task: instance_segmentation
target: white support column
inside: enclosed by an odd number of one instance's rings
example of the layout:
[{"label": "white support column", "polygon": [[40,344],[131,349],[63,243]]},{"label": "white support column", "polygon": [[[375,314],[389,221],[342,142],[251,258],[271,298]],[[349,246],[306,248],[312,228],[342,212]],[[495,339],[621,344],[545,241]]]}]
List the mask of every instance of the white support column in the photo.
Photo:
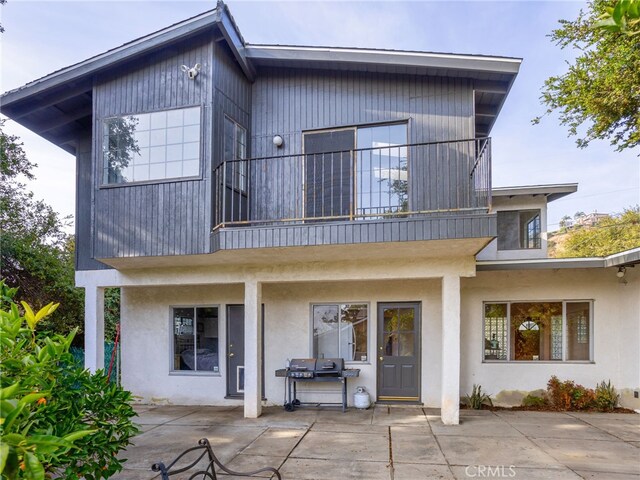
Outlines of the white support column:
[{"label": "white support column", "polygon": [[104,367],[104,288],[92,286],[85,286],[85,319],[84,323],[85,333],[85,368],[93,372]]},{"label": "white support column", "polygon": [[262,287],[261,283],[255,280],[245,281],[244,321],[245,325],[245,343],[244,354],[245,358],[244,383],[244,418],[256,418],[261,415],[262,401],[262,334],[261,321]]},{"label": "white support column", "polygon": [[441,418],[444,425],[459,425],[460,379],[460,276],[445,276],[442,280],[442,375]]}]

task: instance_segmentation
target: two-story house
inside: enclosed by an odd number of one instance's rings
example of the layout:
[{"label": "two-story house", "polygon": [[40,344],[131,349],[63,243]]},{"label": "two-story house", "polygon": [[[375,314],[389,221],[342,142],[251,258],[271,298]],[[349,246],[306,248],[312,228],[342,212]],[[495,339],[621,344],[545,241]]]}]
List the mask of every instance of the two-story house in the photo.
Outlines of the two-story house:
[{"label": "two-story house", "polygon": [[[349,367],[360,369],[360,378],[349,387],[365,386],[377,402],[406,402],[441,407],[444,423],[458,424],[459,396],[478,383],[504,403],[518,402],[526,392],[544,387],[551,373],[587,384],[610,378],[630,405],[640,384],[639,274],[632,266],[640,260],[639,250],[607,259],[552,260],[546,258],[546,203],[576,190],[576,184],[491,189],[491,131],[522,62],[516,58],[403,51],[247,44],[223,2],[217,8],[58,71],[2,96],[2,112],[77,157],[76,284],[85,289],[85,364],[93,370],[103,366],[104,288],[122,288],[122,377],[124,386],[144,401],[183,404],[243,404],[246,417],[260,416],[262,405],[282,403],[284,382],[273,373],[293,358],[344,358]],[[329,385],[310,384],[305,394],[316,401],[329,400]]]}]

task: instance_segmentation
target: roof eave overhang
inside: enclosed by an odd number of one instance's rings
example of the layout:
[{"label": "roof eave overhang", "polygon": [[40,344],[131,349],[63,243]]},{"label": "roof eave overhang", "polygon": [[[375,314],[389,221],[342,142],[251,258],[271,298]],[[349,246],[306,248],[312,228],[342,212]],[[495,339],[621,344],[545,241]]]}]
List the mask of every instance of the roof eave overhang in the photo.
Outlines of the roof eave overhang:
[{"label": "roof eave overhang", "polygon": [[615,254],[605,257],[605,267],[613,267],[628,266],[638,264],[640,264],[640,247],[632,249]]},{"label": "roof eave overhang", "polygon": [[640,264],[640,247],[632,249],[603,257],[569,258],[551,258],[516,260],[480,260],[476,262],[477,271],[531,270],[568,269],[604,268],[628,266]]},{"label": "roof eave overhang", "polygon": [[262,64],[299,61],[312,63],[324,62],[397,66],[412,67],[422,67],[446,70],[451,69],[473,72],[490,72],[517,75],[522,59],[513,58],[489,57],[466,55],[380,50],[323,47],[307,47],[264,45],[246,45],[247,58]]},{"label": "roof eave overhang", "polygon": [[[217,26],[245,75],[252,81],[255,77],[255,71],[245,54],[244,41],[225,4],[219,3],[217,8],[118,47],[43,77],[17,89],[12,90],[0,96],[0,112],[10,118],[72,154],[76,152],[77,140],[83,133],[92,114],[92,103],[91,94],[96,76],[113,68],[126,64],[154,51],[206,32]],[[69,114],[59,113],[65,109],[58,108],[59,103],[73,99],[79,99],[78,110]],[[46,112],[44,116],[32,116],[37,111]]]},{"label": "roof eave overhang", "polygon": [[46,76],[22,87],[3,94],[1,98],[3,110],[20,101],[61,85],[67,82],[78,82],[81,78],[102,72],[107,68],[129,61],[154,50],[179,41],[185,38],[195,35],[213,27],[218,18],[217,10],[212,10],[191,19],[121,46]]},{"label": "roof eave overhang", "polygon": [[255,79],[255,70],[247,55],[245,43],[226,5],[219,2],[217,10],[217,23],[225,39],[229,45],[237,61],[247,78],[253,82]]},{"label": "roof eave overhang", "polygon": [[534,196],[545,196],[548,202],[556,200],[570,194],[575,193],[578,189],[578,183],[570,183],[566,184],[534,185],[525,186],[503,187],[492,188],[492,197],[505,197]]},{"label": "roof eave overhang", "polygon": [[563,259],[551,258],[524,260],[506,260],[484,261],[476,261],[477,271],[532,270],[567,269],[601,268],[605,267],[604,258],[581,258]]}]

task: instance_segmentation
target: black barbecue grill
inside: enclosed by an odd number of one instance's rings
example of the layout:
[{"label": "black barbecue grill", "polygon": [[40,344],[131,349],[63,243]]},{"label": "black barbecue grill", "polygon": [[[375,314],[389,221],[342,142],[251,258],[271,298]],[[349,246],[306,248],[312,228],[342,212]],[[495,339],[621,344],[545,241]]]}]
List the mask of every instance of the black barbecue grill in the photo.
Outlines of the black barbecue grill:
[{"label": "black barbecue grill", "polygon": [[[347,378],[359,376],[360,369],[345,369],[343,358],[325,358],[323,359],[295,359],[291,360],[288,368],[276,370],[276,377],[286,377],[284,405],[285,410],[292,411],[297,407],[304,405],[311,405],[315,406],[328,405],[341,405],[343,412],[347,409]],[[301,402],[297,396],[297,382],[338,382],[342,384],[342,402],[328,403],[330,402]]]}]

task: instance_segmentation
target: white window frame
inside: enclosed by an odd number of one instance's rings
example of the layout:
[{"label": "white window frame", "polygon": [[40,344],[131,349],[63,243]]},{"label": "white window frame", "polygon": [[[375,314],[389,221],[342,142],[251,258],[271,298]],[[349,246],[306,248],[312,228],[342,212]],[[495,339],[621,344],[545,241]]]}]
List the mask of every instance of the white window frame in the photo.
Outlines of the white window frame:
[{"label": "white window frame", "polygon": [[[116,188],[129,186],[178,182],[202,179],[203,165],[203,146],[204,144],[203,137],[204,113],[205,107],[199,103],[195,105],[186,105],[173,108],[162,109],[149,111],[124,113],[105,117],[100,120],[100,138],[101,146],[100,159],[101,157],[99,177],[100,176],[99,188],[102,189]],[[198,108],[199,122],[198,159],[198,173],[194,175],[188,175],[135,181],[110,183],[106,181],[104,176],[105,164],[105,149],[104,140],[105,136],[103,132],[104,127],[109,120],[133,116],[150,115],[155,113],[194,109]],[[165,160],[165,163],[172,163]]]},{"label": "white window frame", "polygon": [[[367,360],[353,360],[351,361],[345,360],[345,364],[370,364],[371,362],[370,346],[371,340],[371,307],[370,302],[362,301],[352,301],[354,302],[346,301],[326,302],[313,302],[309,304],[309,330],[310,334],[309,341],[309,358],[316,358],[313,346],[314,342],[314,334],[313,330],[314,326],[314,316],[313,312],[315,306],[338,306],[339,310],[342,305],[365,305],[367,309],[367,340],[366,344],[367,348]],[[338,328],[338,335],[340,331]]]},{"label": "white window frame", "polygon": [[[169,306],[169,374],[172,376],[212,376],[217,377],[222,375],[221,354],[220,330],[221,322],[225,320],[221,316],[221,304],[178,304]],[[217,308],[218,316],[218,323],[217,327],[218,339],[218,371],[188,370],[175,370],[174,365],[175,348],[174,331],[174,309],[189,308],[194,309],[194,322],[197,322],[197,318],[195,318],[195,313],[198,308]],[[197,333],[197,327],[194,323],[194,332]]]},{"label": "white window frame", "polygon": [[[540,364],[558,364],[562,363],[591,364],[595,363],[594,354],[594,299],[572,299],[568,300],[548,299],[536,300],[505,300],[483,301],[482,306],[481,341],[482,341],[481,358],[482,363]],[[511,303],[562,303],[562,360],[511,360]],[[566,307],[567,303],[589,303],[589,360],[571,360],[567,359],[568,351],[567,324]],[[506,360],[485,359],[485,306],[489,304],[507,304],[507,339]]]},{"label": "white window frame", "polygon": [[[245,137],[244,152],[244,159],[237,158],[227,159],[225,157],[223,161],[231,163],[232,167],[231,180],[227,179],[227,184],[232,188],[242,193],[247,193],[248,189],[249,176],[248,159],[247,151],[248,149],[248,129],[245,127],[229,115],[225,114],[224,117],[224,121],[234,124],[233,150],[234,154],[233,157],[237,157],[237,144],[238,128],[243,129]],[[225,143],[227,140],[226,136],[224,132],[225,126],[223,125],[223,157],[225,152]]]}]

